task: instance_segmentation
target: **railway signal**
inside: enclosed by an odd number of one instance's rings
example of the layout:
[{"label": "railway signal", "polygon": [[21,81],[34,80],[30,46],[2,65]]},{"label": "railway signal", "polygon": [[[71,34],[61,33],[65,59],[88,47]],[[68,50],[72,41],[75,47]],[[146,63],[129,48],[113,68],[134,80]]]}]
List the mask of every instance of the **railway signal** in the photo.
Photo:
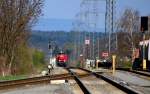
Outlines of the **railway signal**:
[{"label": "railway signal", "polygon": [[143,34],[143,70],[147,69],[146,68],[146,64],[145,53],[145,32],[148,31],[148,16],[142,16],[141,19],[141,31]]},{"label": "railway signal", "polygon": [[49,51],[52,47],[51,42],[49,42],[48,45],[48,46]]},{"label": "railway signal", "polygon": [[143,33],[148,30],[148,16],[142,16],[141,19],[141,32]]},{"label": "railway signal", "polygon": [[50,63],[47,67],[48,67],[48,72],[50,75],[52,68],[53,70],[53,67]]}]

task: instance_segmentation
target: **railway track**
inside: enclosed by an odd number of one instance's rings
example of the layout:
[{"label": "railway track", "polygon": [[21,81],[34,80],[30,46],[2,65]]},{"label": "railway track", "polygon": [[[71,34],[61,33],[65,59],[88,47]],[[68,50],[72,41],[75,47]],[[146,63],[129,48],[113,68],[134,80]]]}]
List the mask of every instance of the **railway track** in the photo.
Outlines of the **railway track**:
[{"label": "railway track", "polygon": [[73,76],[75,80],[80,87],[84,93],[85,94],[92,94],[90,92],[85,86],[76,74],[75,72],[72,72],[69,68],[67,69],[69,73]]},{"label": "railway track", "polygon": [[[24,79],[9,81],[0,82],[0,90],[4,90],[10,88],[22,87],[28,85],[45,84],[50,84],[51,80],[70,80],[74,79],[84,94],[93,94],[91,93],[96,94],[88,88],[90,87],[86,85],[88,84],[86,84],[89,80],[92,80],[96,83],[90,82],[94,85],[96,84],[97,86],[97,82],[104,82],[104,81],[108,83],[108,84],[104,86],[114,87],[116,87],[112,89],[116,90],[116,89],[122,92],[131,94],[142,94],[141,92],[137,91],[132,88],[128,87],[128,85],[124,84],[123,84],[119,82],[114,79],[110,78],[109,77],[104,75],[101,73],[99,74],[95,72],[90,71],[85,69],[79,68],[67,68],[68,72],[69,73],[59,74],[58,74],[47,76],[36,77]],[[83,81],[83,78],[85,81],[85,77],[87,82]],[[91,79],[92,77],[93,76],[96,78],[92,79]],[[98,88],[101,88],[102,84],[101,86],[98,86]],[[76,69],[80,70],[81,71],[76,71]],[[120,94],[119,92],[118,94]]]},{"label": "railway track", "polygon": [[56,80],[67,79],[71,79],[71,75],[67,74],[56,74],[58,75],[45,76],[35,77],[23,79],[17,80],[6,81],[0,82],[0,88],[1,90],[4,89],[12,88],[19,87],[27,85],[43,84],[47,84],[50,83],[51,80]]},{"label": "railway track", "polygon": [[137,74],[148,77],[150,77],[150,72],[146,70],[132,70],[129,68],[115,68],[118,70],[125,71]]},{"label": "railway track", "polygon": [[[130,94],[143,94],[141,92],[135,91],[135,90],[131,88],[126,85],[122,84],[121,83],[114,80],[105,76],[104,75],[89,71],[90,70],[83,69],[81,68],[79,69],[87,72],[99,79],[103,80],[107,82],[113,86],[114,86],[125,93]],[[68,70],[70,74],[74,77],[74,79],[78,85],[79,85],[82,90],[84,94],[93,94],[91,93],[95,94],[92,92],[87,88],[89,86],[86,86],[82,80],[81,81],[81,77],[80,79],[75,72],[71,71],[71,67],[70,70],[68,67],[67,71]],[[72,68],[75,69],[77,68]],[[90,79],[89,77],[88,79]]]},{"label": "railway track", "polygon": [[[10,89],[12,88],[21,87],[28,85],[44,84],[51,84],[49,83],[53,80],[67,80],[65,79],[69,80],[67,79],[73,79],[73,76],[68,73],[64,73],[62,74],[57,74],[44,76],[34,77],[23,79],[16,80],[4,81],[0,82],[0,90],[5,89],[11,88]],[[90,74],[77,74],[78,76],[82,78],[83,77],[85,77],[89,75]]]}]

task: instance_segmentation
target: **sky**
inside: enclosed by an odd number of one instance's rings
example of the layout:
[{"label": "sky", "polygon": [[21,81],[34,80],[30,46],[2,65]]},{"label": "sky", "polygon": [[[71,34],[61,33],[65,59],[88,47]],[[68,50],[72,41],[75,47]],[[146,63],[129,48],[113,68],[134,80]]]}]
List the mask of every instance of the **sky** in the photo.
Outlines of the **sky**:
[{"label": "sky", "polygon": [[[38,24],[37,23],[34,29],[49,30],[70,30],[72,27],[72,22],[75,18],[75,16],[80,10],[80,4],[82,0],[45,0],[43,8],[43,16],[40,17]],[[124,9],[129,8],[131,8],[139,11],[141,15],[145,16],[150,14],[150,0],[116,0],[116,12],[118,17],[122,14]],[[103,0],[101,0],[102,4],[103,5],[105,1]],[[101,15],[103,19],[104,18],[103,15]],[[102,11],[105,8],[103,7]],[[101,23],[104,24],[104,22]],[[104,27],[103,25],[102,27]]]},{"label": "sky", "polygon": [[[75,14],[79,12],[80,8],[80,4],[82,0],[45,0],[44,5],[43,14],[44,14],[43,18],[48,18],[63,19],[74,19],[74,16],[77,15]],[[130,7],[134,9],[136,9],[140,11],[140,13],[141,11],[143,15],[145,15],[149,13],[150,13],[150,0],[116,0],[117,4],[116,6],[118,11],[118,9],[119,9],[118,13],[120,11],[121,13],[122,9],[124,9]],[[104,2],[103,0],[100,1]]]},{"label": "sky", "polygon": [[43,12],[44,15],[43,18],[58,19],[73,19],[76,13],[79,12],[80,8],[80,4],[81,0],[45,0],[45,2]]}]

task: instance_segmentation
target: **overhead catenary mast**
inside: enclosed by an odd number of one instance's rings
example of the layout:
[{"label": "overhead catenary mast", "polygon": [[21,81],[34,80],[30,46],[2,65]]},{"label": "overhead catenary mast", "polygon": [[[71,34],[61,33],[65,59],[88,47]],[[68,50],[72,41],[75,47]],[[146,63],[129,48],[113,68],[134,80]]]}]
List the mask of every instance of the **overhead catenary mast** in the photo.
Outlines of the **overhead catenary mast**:
[{"label": "overhead catenary mast", "polygon": [[[83,11],[81,11],[83,15],[83,19],[84,27],[86,27],[85,32],[86,30],[86,34],[84,35],[86,35],[84,40],[89,40],[89,44],[88,45],[84,45],[86,49],[84,51],[86,52],[83,52],[88,59],[95,59],[95,58],[98,54],[99,52],[98,47],[95,47],[99,44],[96,44],[97,39],[98,40],[95,34],[97,31],[98,33],[98,23],[100,15],[99,16],[100,12],[100,6],[101,0],[83,0],[81,4],[81,10]],[[89,54],[84,53],[87,52],[88,50]]]},{"label": "overhead catenary mast", "polygon": [[[94,59],[100,55],[100,50],[102,51],[100,48],[100,39],[99,35],[96,35],[100,32],[99,28],[100,18],[101,17],[100,14],[102,14],[101,7],[101,5],[102,1],[105,2],[106,7],[105,22],[105,30],[106,36],[105,41],[106,45],[105,47],[108,52],[111,53],[114,48],[116,48],[117,44],[116,40],[117,38],[115,35],[115,21],[114,23],[115,17],[114,18],[115,12],[115,0],[83,0],[82,1],[80,5],[80,11],[76,16],[76,21],[74,25],[75,25],[75,31],[77,32],[76,37],[76,44],[75,42],[76,52],[75,51],[76,61],[78,57],[79,59],[80,54],[83,54],[83,57],[86,59]],[[89,44],[88,45],[84,43],[87,39],[89,42]]]},{"label": "overhead catenary mast", "polygon": [[106,39],[105,37],[106,41],[105,39],[106,42],[104,43],[107,43],[108,40],[108,44],[104,44],[107,45],[105,47],[107,48],[105,50],[109,49],[108,50],[108,51],[110,54],[114,52],[116,50],[117,46],[117,36],[115,28],[115,8],[116,0],[106,0],[106,7],[105,22],[105,29]]}]

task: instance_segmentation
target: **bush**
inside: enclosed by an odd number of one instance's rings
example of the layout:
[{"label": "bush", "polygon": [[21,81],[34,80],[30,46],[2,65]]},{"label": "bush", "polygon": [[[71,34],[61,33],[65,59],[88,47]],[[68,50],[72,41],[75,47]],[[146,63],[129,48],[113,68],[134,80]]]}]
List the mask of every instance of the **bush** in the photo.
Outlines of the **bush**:
[{"label": "bush", "polygon": [[33,63],[33,65],[37,72],[42,70],[43,69],[45,64],[46,64],[45,61],[45,56],[43,52],[38,50],[34,50],[33,53],[32,57]]},{"label": "bush", "polygon": [[21,46],[17,48],[17,52],[15,56],[15,59],[13,65],[12,69],[13,67],[12,71],[13,73],[11,74],[16,75],[20,75],[21,74],[22,75],[27,74],[31,74],[33,71],[32,54],[32,52],[30,48],[23,44],[21,45],[19,45]]}]

